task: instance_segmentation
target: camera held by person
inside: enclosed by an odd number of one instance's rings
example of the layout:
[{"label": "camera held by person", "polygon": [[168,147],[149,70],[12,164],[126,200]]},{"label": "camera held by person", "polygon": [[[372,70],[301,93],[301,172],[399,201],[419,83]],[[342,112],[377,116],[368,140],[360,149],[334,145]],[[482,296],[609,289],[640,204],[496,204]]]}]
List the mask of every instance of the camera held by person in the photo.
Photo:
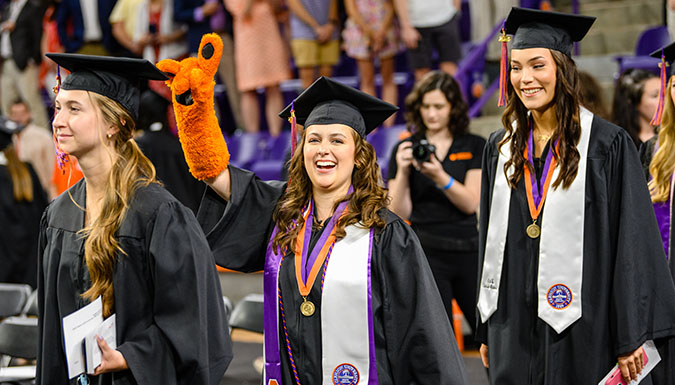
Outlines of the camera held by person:
[{"label": "camera held by person", "polygon": [[427,139],[420,139],[418,140],[412,140],[412,152],[413,158],[419,162],[427,162],[431,160],[431,155],[435,153],[436,147],[432,144],[429,143]]}]

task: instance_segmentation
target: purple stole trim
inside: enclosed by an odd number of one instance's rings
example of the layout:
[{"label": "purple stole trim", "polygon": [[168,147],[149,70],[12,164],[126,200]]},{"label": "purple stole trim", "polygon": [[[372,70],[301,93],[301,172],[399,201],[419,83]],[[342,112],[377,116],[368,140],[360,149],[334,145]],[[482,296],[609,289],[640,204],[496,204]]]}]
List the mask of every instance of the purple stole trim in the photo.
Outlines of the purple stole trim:
[{"label": "purple stole trim", "polygon": [[[264,385],[269,385],[271,381],[275,381],[280,385],[282,385],[282,377],[279,341],[279,333],[278,284],[278,277],[280,265],[281,255],[272,250],[272,242],[278,230],[276,224],[267,247],[263,279],[264,307],[264,332],[265,376]],[[369,385],[378,385],[377,364],[374,337],[374,324],[372,306],[372,263],[373,229],[370,229],[369,241],[368,270],[368,320],[369,342]]]}]

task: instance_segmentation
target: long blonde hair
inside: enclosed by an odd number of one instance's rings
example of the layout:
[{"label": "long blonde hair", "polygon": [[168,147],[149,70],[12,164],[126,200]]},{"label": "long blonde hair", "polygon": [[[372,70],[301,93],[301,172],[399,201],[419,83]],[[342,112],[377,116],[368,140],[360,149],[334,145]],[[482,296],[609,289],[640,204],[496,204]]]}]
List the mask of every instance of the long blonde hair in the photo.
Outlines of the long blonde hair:
[{"label": "long blonde hair", "polygon": [[13,190],[13,195],[16,202],[33,202],[33,182],[30,173],[26,164],[20,160],[14,148],[13,144],[10,144],[2,150],[7,161],[7,166],[11,179]]},{"label": "long blonde hair", "polygon": [[92,103],[98,107],[104,122],[117,127],[119,131],[112,137],[114,141],[113,145],[117,156],[108,176],[107,184],[100,214],[91,225],[80,231],[86,237],[85,246],[85,259],[88,267],[92,285],[82,296],[92,300],[102,295],[104,317],[112,315],[114,307],[114,297],[113,276],[116,253],[126,254],[119,244],[116,235],[124,219],[130,203],[137,189],[157,182],[155,168],[148,158],[143,154],[132,137],[135,123],[128,112],[117,102],[105,96],[89,92]]},{"label": "long blonde hair", "polygon": [[[387,190],[382,186],[380,171],[375,152],[372,146],[355,131],[352,131],[355,144],[355,167],[352,174],[352,183],[354,190],[348,197],[349,202],[346,214],[338,222],[336,226],[336,240],[342,239],[346,235],[345,226],[357,223],[366,228],[383,228],[386,224],[384,219],[380,216],[380,210],[387,207]],[[293,250],[301,226],[294,225],[302,221],[302,210],[312,196],[312,184],[304,165],[303,149],[306,137],[306,131],[304,129],[301,140],[294,155],[290,161],[289,174],[289,183],[286,191],[278,203],[274,215],[274,220],[279,230],[273,240],[273,250]],[[336,202],[334,210],[340,202]]]},{"label": "long blonde hair", "polygon": [[670,185],[671,177],[675,169],[675,108],[671,94],[672,83],[675,76],[671,76],[669,80],[666,88],[664,108],[661,125],[658,134],[658,148],[649,166],[649,171],[652,178],[649,182],[649,186],[651,197],[653,202],[664,202],[668,200],[670,193]]}]

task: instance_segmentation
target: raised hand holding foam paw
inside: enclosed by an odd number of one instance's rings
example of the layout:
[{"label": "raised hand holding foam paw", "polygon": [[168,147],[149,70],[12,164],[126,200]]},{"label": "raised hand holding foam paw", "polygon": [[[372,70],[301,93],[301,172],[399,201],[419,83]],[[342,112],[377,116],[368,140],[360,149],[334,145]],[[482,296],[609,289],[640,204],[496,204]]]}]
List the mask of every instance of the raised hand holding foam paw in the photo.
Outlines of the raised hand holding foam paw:
[{"label": "raised hand holding foam paw", "polygon": [[193,176],[200,180],[215,178],[226,168],[229,162],[230,155],[217,120],[214,108],[214,76],[217,70],[222,52],[222,41],[218,35],[211,33],[203,36],[200,45],[198,58],[191,57],[178,62],[174,60],[162,60],[156,66],[171,78],[166,81],[172,92],[172,100],[177,122],[179,137],[187,163]]}]

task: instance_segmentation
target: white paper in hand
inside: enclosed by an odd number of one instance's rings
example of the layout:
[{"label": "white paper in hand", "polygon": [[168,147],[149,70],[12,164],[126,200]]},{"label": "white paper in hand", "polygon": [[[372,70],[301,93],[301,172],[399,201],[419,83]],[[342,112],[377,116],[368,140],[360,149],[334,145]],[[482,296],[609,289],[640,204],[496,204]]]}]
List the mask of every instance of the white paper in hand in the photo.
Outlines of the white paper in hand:
[{"label": "white paper in hand", "polygon": [[661,360],[661,358],[652,340],[647,340],[642,346],[644,353],[643,359],[645,362],[642,372],[638,375],[638,379],[627,383],[623,379],[618,364],[597,384],[600,385],[628,385],[626,384],[634,385],[639,384],[652,370]]},{"label": "white paper in hand", "polygon": [[83,346],[84,350],[86,372],[89,374],[94,374],[95,370],[101,363],[101,351],[98,345],[96,338],[97,335],[102,336],[110,348],[114,350],[117,346],[116,341],[116,320],[115,313],[105,320],[103,322],[98,328],[85,337]]},{"label": "white paper in hand", "polygon": [[85,364],[83,348],[83,342],[86,336],[95,330],[103,322],[102,311],[102,302],[100,296],[98,298],[86,306],[78,310],[63,318],[63,329],[65,352],[69,378],[71,379],[85,372]]}]

